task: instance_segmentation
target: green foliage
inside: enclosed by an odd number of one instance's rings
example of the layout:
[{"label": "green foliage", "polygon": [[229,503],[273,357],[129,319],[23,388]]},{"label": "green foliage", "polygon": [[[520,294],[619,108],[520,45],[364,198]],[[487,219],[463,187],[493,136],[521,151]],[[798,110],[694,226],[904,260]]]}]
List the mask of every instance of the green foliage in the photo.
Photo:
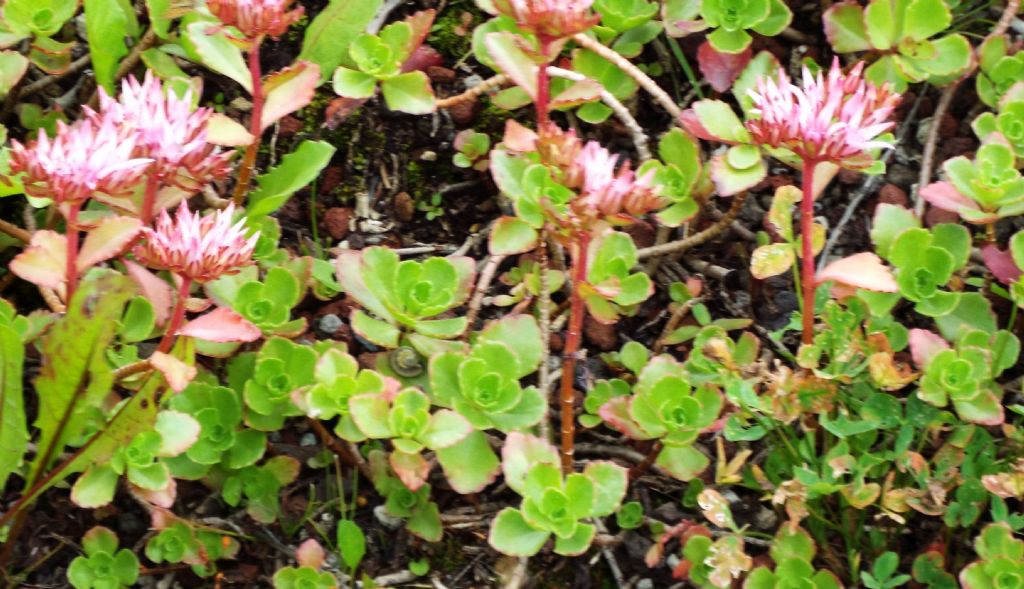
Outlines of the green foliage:
[{"label": "green foliage", "polygon": [[402,67],[426,36],[433,21],[434,10],[417,13],[400,22],[393,23],[383,28],[378,36],[363,32],[354,38],[347,50],[351,67],[341,66],[334,71],[333,82],[334,91],[341,96],[354,99],[367,99],[375,93],[378,82],[388,108],[412,114],[426,114],[434,111],[434,95],[426,74],[421,71],[402,72]]},{"label": "green foliage", "polygon": [[304,140],[294,151],[283,156],[280,163],[272,169],[256,178],[257,188],[249,195],[246,213],[247,220],[250,225],[266,216],[279,210],[295,193],[315,180],[330,161],[336,150],[335,146],[323,141]]},{"label": "green foliage", "polygon": [[217,572],[215,564],[216,560],[233,558],[239,550],[239,543],[231,537],[211,528],[195,526],[183,520],[174,520],[149,539],[145,547],[146,557],[155,563],[164,563],[173,564],[182,563],[190,565],[193,572],[200,577],[211,577]]},{"label": "green foliage", "polygon": [[946,0],[912,0],[893,3],[886,0],[873,0],[864,7],[851,3],[836,4],[824,13],[825,31],[834,50],[840,53],[878,51],[883,54],[866,69],[865,77],[878,85],[887,82],[898,92],[905,91],[908,83],[925,81],[941,86],[957,80],[971,65],[971,45],[963,35],[956,33],[942,35],[952,25],[952,12]]},{"label": "green foliage", "polygon": [[278,570],[273,577],[273,585],[275,589],[333,589],[337,587],[334,576],[325,571],[318,571],[312,567],[304,566],[300,567],[285,567]]},{"label": "green foliage", "polygon": [[228,475],[223,481],[221,488],[221,496],[228,505],[237,506],[244,501],[249,515],[255,520],[262,523],[273,523],[280,513],[279,499],[282,488],[291,483],[297,478],[300,464],[295,459],[287,456],[276,456],[266,461],[263,465],[245,467]]},{"label": "green foliage", "polygon": [[374,486],[378,493],[385,497],[384,510],[392,516],[405,520],[408,531],[429,542],[435,542],[441,539],[443,529],[437,504],[430,500],[431,485],[425,484],[414,491],[409,489],[400,479],[394,476],[385,453],[378,450],[372,450],[368,457]]},{"label": "green foliage", "polygon": [[337,277],[346,292],[376,318],[360,310],[353,311],[352,324],[356,332],[373,343],[388,348],[398,348],[403,334],[410,344],[425,356],[453,346],[446,341],[458,337],[467,327],[465,317],[433,318],[464,303],[469,296],[475,272],[473,260],[467,257],[429,258],[421,262],[407,260],[402,262],[394,251],[381,247],[372,247],[364,250],[343,252],[337,260]]},{"label": "green foliage", "polygon": [[115,533],[105,527],[97,526],[92,528],[83,536],[82,545],[85,555],[76,557],[67,569],[67,579],[75,589],[118,589],[134,585],[139,575],[139,561],[129,549],[118,549],[118,539]]},{"label": "green foliage", "polygon": [[792,19],[792,13],[782,0],[702,0],[700,12],[707,26],[714,29],[707,37],[713,48],[722,53],[740,53],[748,48],[752,39],[748,30],[767,36],[773,36],[778,34],[789,25]]},{"label": "green foliage", "polygon": [[999,143],[986,143],[979,148],[973,161],[964,156],[958,156],[944,162],[943,167],[950,182],[959,194],[968,199],[967,204],[956,211],[967,221],[975,223],[991,223],[1001,218],[1021,214],[1024,210],[1024,177],[1016,168],[1015,155],[1012,147]]},{"label": "green foliage", "polygon": [[760,566],[751,571],[744,585],[745,589],[768,589],[790,587],[799,585],[816,589],[839,589],[842,585],[833,573],[823,570],[815,570],[811,563],[816,552],[815,546],[807,532],[799,528],[791,529],[784,526],[774,540],[771,550],[771,556],[775,563],[774,569],[764,566]]},{"label": "green foliage", "polygon": [[246,416],[248,423],[257,429],[268,431],[281,428],[285,417],[302,414],[292,400],[292,393],[314,383],[314,371],[317,361],[317,354],[312,347],[300,345],[279,337],[267,339],[258,354],[247,353],[237,356],[228,369],[244,381],[243,393],[246,406],[250,411]]},{"label": "green foliage", "polygon": [[267,271],[263,280],[259,280],[259,270],[254,266],[248,266],[235,275],[224,276],[205,285],[207,294],[222,306],[229,306],[250,322],[257,326],[265,335],[294,336],[302,332],[306,324],[304,319],[291,320],[291,309],[299,303],[304,293],[304,281],[300,281],[292,271],[281,266],[272,267]]},{"label": "green foliage", "polygon": [[959,577],[962,586],[968,589],[1018,588],[1024,584],[1024,541],[1014,538],[1012,531],[1006,524],[995,523],[987,525],[975,540],[975,549],[979,558],[962,570]]},{"label": "green foliage", "polygon": [[1020,343],[1016,336],[1003,330],[992,336],[980,331],[970,331],[963,334],[954,348],[937,351],[925,364],[918,394],[922,400],[942,408],[951,401],[959,416],[965,421],[995,426],[1003,422],[1002,389],[994,380],[1008,367],[1015,363],[1020,350]]},{"label": "green foliage", "polygon": [[19,331],[26,329],[28,321],[23,317],[16,315],[12,306],[0,298],[0,488],[4,487],[9,476],[22,466],[29,441],[29,434],[27,428],[22,380],[24,356],[24,345]]},{"label": "green foliage", "polygon": [[980,99],[987,105],[994,108],[1000,104],[1004,95],[1013,90],[1018,93],[1021,88],[1020,82],[1024,73],[1024,52],[1018,51],[1012,54],[1008,53],[1009,39],[1004,35],[988,38],[978,47],[979,67],[980,71],[976,79],[976,88]]},{"label": "green foliage", "polygon": [[968,259],[970,248],[970,236],[966,229],[959,225],[941,224],[930,230],[914,227],[901,230],[892,241],[886,258],[896,269],[896,280],[902,296],[915,304],[915,310],[924,315],[935,317],[945,315],[953,311],[959,303],[961,294],[944,290],[955,272],[964,267]]},{"label": "green foliage", "polygon": [[[91,60],[97,81],[109,94],[114,95],[115,74],[121,59],[129,53],[124,39],[129,36],[129,27],[136,17],[130,11],[130,4],[117,0],[83,0]],[[72,1],[63,3],[67,5],[73,5]]]},{"label": "green foliage", "polygon": [[377,12],[381,4],[381,0],[370,0],[354,3],[343,0],[331,0],[326,8],[315,17],[304,33],[302,48],[299,59],[311,61],[319,66],[322,80],[327,78],[340,64],[350,68],[355,65],[349,55],[349,49],[353,40],[364,30]]},{"label": "green foliage", "polygon": [[638,262],[636,245],[628,234],[607,228],[593,237],[589,245],[586,264],[587,272],[585,283],[576,285],[591,316],[602,323],[613,323],[623,314],[627,314],[630,308],[640,304],[650,296],[653,291],[653,286],[649,276],[642,272],[631,272]]},{"label": "green foliage", "polygon": [[563,478],[555,449],[542,440],[523,434],[510,434],[503,449],[503,467],[507,484],[524,498],[519,509],[507,507],[499,513],[492,525],[488,542],[498,551],[511,556],[529,556],[537,553],[547,540],[554,534],[556,553],[571,556],[582,554],[588,549],[596,531],[594,526],[582,520],[609,515],[619,507],[627,487],[627,473],[624,468],[607,461],[594,461],[589,463],[582,473],[573,473]]},{"label": "green foliage", "polygon": [[461,168],[472,168],[479,171],[486,171],[489,166],[488,154],[491,146],[490,137],[485,133],[478,132],[472,129],[466,129],[457,133],[452,146],[457,152],[453,157],[454,165]]},{"label": "green foliage", "polygon": [[887,551],[877,558],[873,563],[871,572],[862,571],[861,576],[864,586],[870,589],[889,589],[903,585],[910,581],[911,576],[905,574],[895,575],[899,562],[899,557],[895,552]]},{"label": "green foliage", "polygon": [[1008,100],[1001,102],[997,113],[986,112],[978,116],[972,123],[972,127],[979,139],[984,143],[997,142],[1006,144],[1012,149],[1017,161],[1017,168],[1024,167],[1024,95],[1014,100]]}]

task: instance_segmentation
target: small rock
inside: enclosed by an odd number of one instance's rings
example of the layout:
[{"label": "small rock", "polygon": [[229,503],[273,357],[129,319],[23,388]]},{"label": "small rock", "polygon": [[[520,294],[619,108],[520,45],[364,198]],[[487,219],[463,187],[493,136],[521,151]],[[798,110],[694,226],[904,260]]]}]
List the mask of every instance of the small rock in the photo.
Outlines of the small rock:
[{"label": "small rock", "polygon": [[387,511],[384,505],[377,505],[373,511],[376,520],[389,529],[394,530],[404,526],[405,522],[403,519],[390,515]]},{"label": "small rock", "polygon": [[323,316],[319,319],[318,326],[319,331],[329,336],[337,332],[344,324],[341,318],[332,313],[330,313]]},{"label": "small rock", "polygon": [[431,150],[426,150],[421,153],[419,157],[420,161],[432,162],[437,161],[438,156],[436,152]]},{"label": "small rock", "polygon": [[898,164],[892,164],[887,167],[886,178],[889,182],[905,189],[909,188],[910,186],[918,181],[918,173],[917,169],[912,169],[904,165]]},{"label": "small rock", "polygon": [[316,435],[310,432],[308,432],[300,438],[300,446],[307,447],[317,445],[317,440]]},{"label": "small rock", "polygon": [[657,506],[652,512],[652,517],[662,521],[675,522],[683,518],[685,515],[676,503],[669,502]]},{"label": "small rock", "polygon": [[437,83],[450,83],[454,81],[456,77],[456,73],[454,70],[441,66],[428,66],[425,72],[432,82]]},{"label": "small rock", "polygon": [[604,324],[592,319],[588,316],[584,324],[584,335],[588,341],[602,351],[609,351],[615,348],[618,340],[618,336],[615,324]]},{"label": "small rock", "polygon": [[350,223],[354,213],[353,208],[343,207],[332,207],[325,212],[323,219],[323,224],[327,232],[334,240],[339,241],[345,238],[350,232]]},{"label": "small rock", "polygon": [[455,125],[462,128],[472,125],[478,110],[478,102],[475,97],[470,99],[459,102],[449,107],[448,111]]},{"label": "small rock", "polygon": [[896,205],[904,207],[908,206],[909,202],[907,194],[903,189],[893,184],[886,184],[881,187],[878,193],[878,202]]},{"label": "small rock", "polygon": [[326,195],[338,187],[343,179],[344,173],[341,166],[330,166],[324,170],[319,179],[318,190],[319,194]]},{"label": "small rock", "polygon": [[778,515],[772,510],[762,506],[756,513],[754,517],[754,525],[757,529],[764,530],[774,530],[778,523]]},{"label": "small rock", "polygon": [[979,145],[975,138],[971,137],[956,137],[940,142],[936,153],[941,157],[937,159],[943,160],[962,155],[969,158],[973,158],[975,149]]},{"label": "small rock", "polygon": [[637,581],[635,585],[636,589],[654,589],[654,584],[652,580],[648,578],[642,578]]},{"label": "small rock", "polygon": [[403,191],[396,194],[393,201],[394,214],[395,218],[402,222],[407,222],[411,221],[415,213],[415,204],[413,198],[407,192]]},{"label": "small rock", "polygon": [[931,227],[944,223],[959,223],[960,219],[958,214],[954,212],[945,210],[929,205],[928,204],[924,218],[926,226]]},{"label": "small rock", "polygon": [[838,180],[841,184],[850,185],[855,185],[861,183],[863,178],[863,173],[858,171],[846,169],[841,169],[837,175]]},{"label": "small rock", "polygon": [[303,123],[297,118],[291,115],[287,115],[279,121],[278,133],[282,137],[287,137],[292,136],[301,131],[303,127]]}]

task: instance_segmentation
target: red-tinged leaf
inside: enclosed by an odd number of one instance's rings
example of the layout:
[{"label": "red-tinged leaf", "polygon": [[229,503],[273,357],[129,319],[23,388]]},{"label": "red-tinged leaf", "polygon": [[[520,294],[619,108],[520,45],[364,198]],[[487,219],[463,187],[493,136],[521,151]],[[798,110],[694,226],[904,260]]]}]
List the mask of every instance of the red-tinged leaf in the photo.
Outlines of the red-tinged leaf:
[{"label": "red-tinged leaf", "polygon": [[142,295],[150,302],[154,310],[156,326],[161,326],[165,324],[170,315],[173,296],[173,291],[168,283],[134,261],[124,260],[128,275],[138,286]]},{"label": "red-tinged leaf", "polygon": [[318,569],[323,565],[325,558],[325,552],[321,545],[314,539],[310,538],[303,542],[296,551],[296,559],[300,566]]},{"label": "red-tinged leaf", "polygon": [[1002,250],[993,244],[988,244],[982,248],[981,253],[986,266],[1000,282],[1008,285],[1017,281],[1022,276],[1022,270],[1018,267],[1014,261],[1010,250]]},{"label": "red-tinged leaf", "polygon": [[230,308],[226,307],[219,307],[213,311],[191,321],[178,331],[178,335],[185,335],[209,341],[222,343],[229,342],[247,342],[254,341],[261,336],[261,330]]},{"label": "red-tinged leaf", "polygon": [[409,490],[414,491],[418,490],[426,481],[430,469],[430,465],[419,453],[413,454],[402,452],[395,450],[389,455],[389,462],[401,481]]},{"label": "red-tinged leaf", "polygon": [[959,214],[962,209],[980,210],[979,205],[974,201],[968,197],[960,193],[951,183],[944,181],[940,181],[928,185],[920,189],[920,194],[931,204],[937,208]]},{"label": "red-tinged leaf", "polygon": [[175,392],[181,392],[195,377],[197,373],[197,369],[170,355],[159,351],[153,353],[149,360],[151,365],[163,375],[171,389]]},{"label": "red-tinged leaf", "polygon": [[408,43],[405,48],[407,53],[411,56],[423,43],[429,33],[434,21],[436,13],[435,9],[430,9],[417,12],[403,20],[411,27],[411,35]]},{"label": "red-tinged leaf", "polygon": [[401,72],[420,71],[426,72],[428,68],[443,66],[444,60],[439,52],[433,48],[427,45],[419,45],[401,67]]},{"label": "red-tinged leaf", "polygon": [[262,129],[265,129],[281,118],[306,106],[312,99],[320,80],[319,66],[306,61],[298,61],[294,65],[274,73],[267,77],[264,83],[264,89],[266,93],[266,101],[263,108],[261,120]]},{"label": "red-tinged leaf", "polygon": [[584,80],[575,83],[551,99],[550,108],[561,108],[573,106],[600,99],[603,87],[597,82],[593,80]]},{"label": "red-tinged leaf", "polygon": [[499,67],[512,81],[526,92],[531,99],[536,99],[538,93],[537,86],[537,64],[520,48],[520,38],[510,32],[494,32],[486,34],[485,41],[486,47],[492,58]]},{"label": "red-tinged leaf", "polygon": [[932,357],[938,353],[950,347],[949,343],[936,333],[931,331],[917,328],[913,328],[909,332],[908,340],[913,362],[921,370],[930,363]]},{"label": "red-tinged leaf", "polygon": [[176,498],[176,481],[172,476],[166,488],[159,490],[148,490],[129,483],[128,486],[133,495],[146,502],[161,508],[169,509],[174,505]]},{"label": "red-tinged leaf", "polygon": [[208,121],[207,128],[207,142],[217,145],[233,147],[250,145],[255,138],[243,125],[221,113],[214,113]]},{"label": "red-tinged leaf", "polygon": [[89,232],[82,245],[77,261],[78,271],[83,272],[96,264],[118,255],[132,243],[142,228],[142,222],[136,218],[120,216],[108,217],[101,221],[96,228]]},{"label": "red-tinged leaf", "polygon": [[864,252],[838,260],[827,265],[817,277],[818,284],[828,280],[833,280],[849,286],[880,292],[897,292],[899,289],[890,269],[884,265],[878,256],[869,252]]},{"label": "red-tinged leaf", "polygon": [[331,130],[336,129],[345,119],[365,103],[368,99],[356,99],[344,97],[340,97],[332,100],[325,109],[325,117],[324,126]]},{"label": "red-tinged leaf", "polygon": [[19,277],[36,285],[47,288],[56,289],[64,284],[66,277],[66,238],[58,233],[48,230],[42,230],[34,233],[28,247],[11,261],[9,265],[9,270]]},{"label": "red-tinged leaf", "polygon": [[516,152],[529,152],[535,150],[538,137],[536,132],[512,119],[508,119],[506,123],[504,135],[502,142],[508,150]]},{"label": "red-tinged leaf", "polygon": [[599,414],[604,421],[610,426],[619,431],[624,435],[635,440],[645,440],[651,438],[630,415],[629,407],[630,399],[626,397],[618,397],[610,400],[600,407]]},{"label": "red-tinged leaf", "polygon": [[722,138],[712,135],[702,124],[696,113],[691,109],[687,109],[680,114],[679,121],[683,128],[691,134],[701,139],[712,141],[722,141]]},{"label": "red-tinged leaf", "polygon": [[697,57],[699,67],[705,78],[716,92],[722,93],[728,91],[740,74],[750,61],[753,53],[750,47],[738,54],[730,54],[717,51],[706,41],[699,46]]}]

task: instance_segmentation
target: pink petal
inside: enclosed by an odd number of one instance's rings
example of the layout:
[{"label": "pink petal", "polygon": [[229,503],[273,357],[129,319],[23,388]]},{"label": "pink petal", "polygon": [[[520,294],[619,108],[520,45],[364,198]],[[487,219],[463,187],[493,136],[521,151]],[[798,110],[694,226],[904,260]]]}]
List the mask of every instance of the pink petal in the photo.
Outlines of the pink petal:
[{"label": "pink petal", "polygon": [[150,302],[154,310],[157,327],[165,324],[170,315],[173,293],[169,284],[133,260],[124,260],[128,275],[139,287],[142,295]]},{"label": "pink petal", "polygon": [[853,287],[882,292],[898,292],[898,286],[894,279],[890,269],[884,265],[878,256],[869,252],[863,252],[836,261],[826,266],[817,277],[817,283],[833,280]]},{"label": "pink petal", "polygon": [[149,361],[152,366],[163,374],[173,392],[181,392],[195,377],[197,373],[195,366],[191,366],[180,360],[168,354],[160,352],[154,352]]},{"label": "pink petal", "polygon": [[950,347],[948,343],[939,335],[931,331],[917,328],[914,328],[909,331],[909,345],[913,362],[919,369],[923,369],[931,360],[934,355]]},{"label": "pink petal", "polygon": [[962,194],[950,182],[940,181],[928,185],[920,189],[920,194],[932,205],[943,210],[959,213],[962,208],[979,210],[978,204],[974,201]]},{"label": "pink petal", "polygon": [[254,341],[261,336],[261,331],[257,327],[228,307],[219,307],[213,311],[189,322],[178,331],[178,335],[184,335],[218,343],[233,342],[247,342]]},{"label": "pink petal", "polygon": [[1022,276],[1022,270],[1015,263],[1009,250],[1001,250],[993,244],[988,244],[981,249],[981,254],[986,266],[1000,282],[1008,285],[1017,281]]}]

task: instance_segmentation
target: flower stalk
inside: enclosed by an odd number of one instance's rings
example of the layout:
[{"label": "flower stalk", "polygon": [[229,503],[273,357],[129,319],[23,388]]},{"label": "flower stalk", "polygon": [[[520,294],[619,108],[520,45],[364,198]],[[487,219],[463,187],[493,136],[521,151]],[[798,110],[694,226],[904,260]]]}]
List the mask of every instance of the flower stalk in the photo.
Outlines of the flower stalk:
[{"label": "flower stalk", "polygon": [[247,147],[239,171],[238,181],[234,190],[232,199],[236,206],[241,206],[244,202],[246,193],[250,184],[253,171],[260,144],[260,138],[262,134],[262,114],[264,98],[260,60],[260,48],[264,35],[259,35],[253,41],[248,53],[248,65],[251,77],[252,89],[252,111],[250,119],[250,132],[254,139]]},{"label": "flower stalk", "polygon": [[801,202],[802,267],[801,279],[802,285],[802,344],[813,344],[813,331],[815,311],[815,296],[816,288],[813,243],[814,173],[817,162],[811,159],[805,159],[803,166],[803,177],[802,182],[803,196]]},{"label": "flower stalk", "polygon": [[175,338],[175,335],[182,326],[184,320],[186,304],[193,280],[188,276],[181,276],[180,283],[174,308],[167,329],[158,346],[157,351],[162,353],[166,353],[170,350]]},{"label": "flower stalk", "polygon": [[561,459],[563,472],[567,474],[573,471],[575,419],[575,395],[574,384],[575,370],[581,343],[583,322],[586,312],[580,289],[586,280],[587,272],[587,253],[591,236],[590,231],[579,231],[574,234],[576,248],[571,277],[570,313],[566,340],[564,348],[560,397],[561,413]]},{"label": "flower stalk", "polygon": [[78,218],[82,203],[79,201],[71,201],[68,206],[68,210],[66,220],[66,237],[67,241],[66,252],[66,293],[65,300],[70,301],[77,286],[78,278],[78,271],[77,264],[79,245],[79,239]]}]

